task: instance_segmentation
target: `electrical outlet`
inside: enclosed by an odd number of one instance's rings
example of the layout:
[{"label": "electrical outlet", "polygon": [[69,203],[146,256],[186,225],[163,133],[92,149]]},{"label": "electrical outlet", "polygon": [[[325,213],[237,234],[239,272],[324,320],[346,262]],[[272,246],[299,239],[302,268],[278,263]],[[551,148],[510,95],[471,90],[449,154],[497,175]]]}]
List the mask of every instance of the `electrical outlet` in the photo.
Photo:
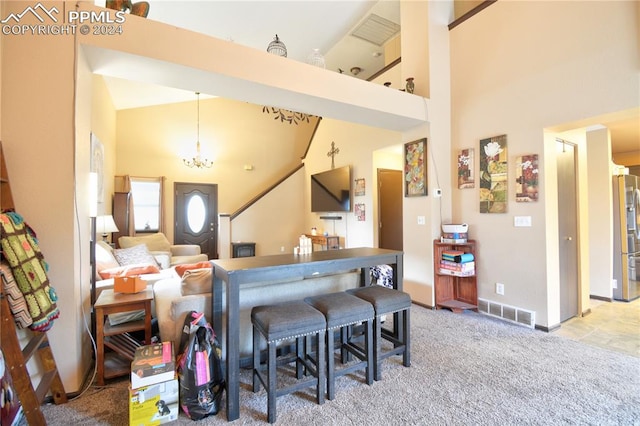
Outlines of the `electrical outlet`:
[{"label": "electrical outlet", "polygon": [[418,216],[417,219],[417,224],[420,225],[424,225],[426,224],[426,220],[425,216]]},{"label": "electrical outlet", "polygon": [[285,247],[283,246],[281,246],[280,249],[281,252],[284,252],[285,251]]},{"label": "electrical outlet", "polygon": [[496,283],[496,293],[500,295],[504,295],[504,284],[500,283]]}]

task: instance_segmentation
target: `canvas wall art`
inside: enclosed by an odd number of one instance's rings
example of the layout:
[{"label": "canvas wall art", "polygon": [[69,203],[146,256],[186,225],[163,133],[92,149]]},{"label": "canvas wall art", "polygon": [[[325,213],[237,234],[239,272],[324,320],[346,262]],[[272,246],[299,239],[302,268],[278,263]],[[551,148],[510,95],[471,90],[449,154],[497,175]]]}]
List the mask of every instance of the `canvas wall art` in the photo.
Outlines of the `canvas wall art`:
[{"label": "canvas wall art", "polygon": [[480,154],[479,181],[480,191],[479,195],[480,201],[480,213],[507,213],[507,196],[508,192],[507,169],[507,135],[497,136],[480,140]]},{"label": "canvas wall art", "polygon": [[538,155],[536,154],[517,156],[516,163],[516,184],[517,182],[516,202],[534,202],[538,200],[538,180],[539,176],[538,163]]},{"label": "canvas wall art", "polygon": [[475,184],[474,177],[474,149],[472,148],[460,150],[458,156],[458,189],[474,188]]},{"label": "canvas wall art", "polygon": [[419,140],[404,144],[404,169],[405,191],[405,197],[418,196],[427,196],[427,178],[426,145],[427,139],[425,138]]}]

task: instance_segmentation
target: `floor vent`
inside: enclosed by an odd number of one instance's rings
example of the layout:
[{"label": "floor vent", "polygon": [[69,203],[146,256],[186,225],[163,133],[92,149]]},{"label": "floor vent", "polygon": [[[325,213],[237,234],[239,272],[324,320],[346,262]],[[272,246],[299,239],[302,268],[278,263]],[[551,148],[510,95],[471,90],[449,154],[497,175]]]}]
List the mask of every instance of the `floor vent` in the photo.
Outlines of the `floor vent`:
[{"label": "floor vent", "polygon": [[507,321],[533,328],[535,327],[535,312],[483,299],[478,299],[478,312],[503,319]]}]

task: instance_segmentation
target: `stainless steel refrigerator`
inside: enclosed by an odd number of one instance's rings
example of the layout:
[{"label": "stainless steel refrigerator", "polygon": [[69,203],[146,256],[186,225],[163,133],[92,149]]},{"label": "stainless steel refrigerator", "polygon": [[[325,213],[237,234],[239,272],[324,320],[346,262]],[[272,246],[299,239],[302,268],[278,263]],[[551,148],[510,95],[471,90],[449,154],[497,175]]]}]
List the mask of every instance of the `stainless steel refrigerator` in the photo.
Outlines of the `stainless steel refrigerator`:
[{"label": "stainless steel refrigerator", "polygon": [[640,177],[632,175],[613,176],[613,218],[614,222],[613,271],[613,277],[616,281],[613,291],[613,298],[617,300],[630,301],[640,296]]}]

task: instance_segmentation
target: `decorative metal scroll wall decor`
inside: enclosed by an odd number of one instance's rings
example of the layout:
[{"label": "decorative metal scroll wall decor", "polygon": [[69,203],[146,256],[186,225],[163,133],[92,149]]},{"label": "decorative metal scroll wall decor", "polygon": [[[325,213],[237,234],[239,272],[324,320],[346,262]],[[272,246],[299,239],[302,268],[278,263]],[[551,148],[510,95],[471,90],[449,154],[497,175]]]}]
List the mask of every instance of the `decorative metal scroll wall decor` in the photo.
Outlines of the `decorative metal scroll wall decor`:
[{"label": "decorative metal scroll wall decor", "polygon": [[273,114],[275,115],[274,120],[278,120],[278,119],[282,122],[287,122],[290,124],[296,124],[296,125],[300,122],[309,122],[310,115],[294,111],[272,107],[267,106],[263,106],[262,111],[264,113]]}]

